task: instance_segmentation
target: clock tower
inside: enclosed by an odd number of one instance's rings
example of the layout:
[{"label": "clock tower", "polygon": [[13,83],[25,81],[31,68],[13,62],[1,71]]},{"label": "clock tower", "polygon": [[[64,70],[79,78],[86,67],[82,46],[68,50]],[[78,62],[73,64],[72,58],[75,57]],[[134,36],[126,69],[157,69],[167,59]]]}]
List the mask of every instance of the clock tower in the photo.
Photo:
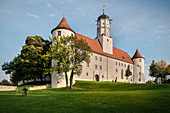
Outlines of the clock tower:
[{"label": "clock tower", "polygon": [[96,41],[97,39],[100,43],[102,47],[103,51],[104,52],[109,54],[113,54],[113,41],[111,36],[110,38],[110,21],[109,16],[105,15],[104,12],[104,8],[103,10],[103,14],[98,17],[97,22],[97,34]]}]

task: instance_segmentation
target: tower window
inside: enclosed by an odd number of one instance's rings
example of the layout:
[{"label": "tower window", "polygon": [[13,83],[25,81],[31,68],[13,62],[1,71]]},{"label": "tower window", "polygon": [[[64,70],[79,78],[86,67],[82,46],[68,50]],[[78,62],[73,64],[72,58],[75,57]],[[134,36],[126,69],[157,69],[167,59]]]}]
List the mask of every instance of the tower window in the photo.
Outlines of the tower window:
[{"label": "tower window", "polygon": [[102,58],[100,56],[100,61],[102,61]]},{"label": "tower window", "polygon": [[102,78],[104,78],[104,75],[102,75]]},{"label": "tower window", "polygon": [[118,72],[118,69],[116,69],[116,72]]},{"label": "tower window", "polygon": [[61,31],[58,31],[58,36],[61,36]]},{"label": "tower window", "polygon": [[95,56],[95,60],[97,60],[97,56]]},{"label": "tower window", "polygon": [[102,66],[100,66],[100,70],[102,70]]},{"label": "tower window", "polygon": [[89,63],[87,63],[87,67],[89,67]]},{"label": "tower window", "polygon": [[117,61],[116,64],[117,66]]},{"label": "tower window", "polygon": [[139,62],[141,62],[141,59],[139,59]]},{"label": "tower window", "polygon": [[88,76],[88,73],[86,73],[86,76]]},{"label": "tower window", "polygon": [[95,63],[95,69],[97,69],[97,65]]},{"label": "tower window", "polygon": [[109,39],[107,39],[107,42],[109,42]]}]

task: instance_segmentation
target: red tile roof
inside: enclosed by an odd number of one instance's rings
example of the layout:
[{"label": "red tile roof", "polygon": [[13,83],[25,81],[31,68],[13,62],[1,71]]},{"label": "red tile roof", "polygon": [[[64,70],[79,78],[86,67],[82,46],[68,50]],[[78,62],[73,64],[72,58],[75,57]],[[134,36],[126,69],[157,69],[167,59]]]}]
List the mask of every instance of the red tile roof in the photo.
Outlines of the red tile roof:
[{"label": "red tile roof", "polygon": [[137,49],[133,57],[132,58],[132,59],[137,58],[143,58],[139,52],[138,49]]},{"label": "red tile roof", "polygon": [[64,16],[60,22],[57,27],[52,30],[51,33],[55,30],[58,29],[66,29],[70,30],[74,32],[70,27],[67,22],[65,17]]},{"label": "red tile roof", "polygon": [[77,38],[79,39],[83,38],[82,39],[86,40],[86,41],[91,48],[94,53],[97,53],[102,55],[107,56],[111,58],[118,59],[119,60],[133,64],[133,61],[132,61],[130,56],[124,51],[117,48],[113,47],[113,55],[105,53],[104,53],[102,48],[100,44],[97,40],[92,39],[77,33],[76,34]]}]

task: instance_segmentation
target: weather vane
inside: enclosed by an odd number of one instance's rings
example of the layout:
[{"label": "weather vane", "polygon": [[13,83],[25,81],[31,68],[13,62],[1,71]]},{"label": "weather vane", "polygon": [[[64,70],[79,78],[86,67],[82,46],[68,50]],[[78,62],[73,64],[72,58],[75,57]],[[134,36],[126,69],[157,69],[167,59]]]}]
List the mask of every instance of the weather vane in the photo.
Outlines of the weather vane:
[{"label": "weather vane", "polygon": [[103,5],[103,13],[104,15],[104,11],[105,5]]}]

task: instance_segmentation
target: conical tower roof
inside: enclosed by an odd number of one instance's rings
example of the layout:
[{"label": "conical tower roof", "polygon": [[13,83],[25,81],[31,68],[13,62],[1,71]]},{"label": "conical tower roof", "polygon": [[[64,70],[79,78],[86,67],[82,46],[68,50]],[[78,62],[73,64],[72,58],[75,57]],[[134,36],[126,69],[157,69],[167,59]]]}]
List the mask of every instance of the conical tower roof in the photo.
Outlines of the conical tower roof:
[{"label": "conical tower roof", "polygon": [[70,27],[67,22],[65,17],[64,16],[60,22],[57,27],[52,30],[51,33],[55,30],[58,29],[63,29],[72,30],[70,31],[74,32]]},{"label": "conical tower roof", "polygon": [[132,59],[137,58],[143,58],[139,52],[138,49],[137,49],[133,57],[132,58]]}]

